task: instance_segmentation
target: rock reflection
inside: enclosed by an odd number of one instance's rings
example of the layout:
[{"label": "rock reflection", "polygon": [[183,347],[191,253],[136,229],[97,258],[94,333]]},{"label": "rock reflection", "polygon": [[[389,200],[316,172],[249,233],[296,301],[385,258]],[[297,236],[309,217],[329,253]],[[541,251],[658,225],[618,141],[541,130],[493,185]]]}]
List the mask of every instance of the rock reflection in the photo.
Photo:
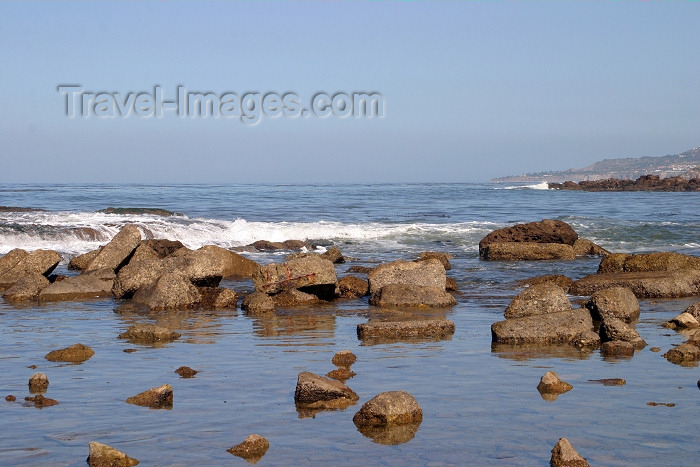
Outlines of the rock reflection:
[{"label": "rock reflection", "polygon": [[405,443],[414,438],[421,424],[420,422],[401,425],[377,426],[365,426],[357,428],[360,433],[374,442],[379,444],[388,445],[396,445]]},{"label": "rock reflection", "polygon": [[538,359],[559,358],[575,360],[586,360],[593,354],[593,350],[586,348],[579,349],[569,345],[561,344],[546,345],[538,344],[514,344],[492,343],[491,347],[492,353],[497,354],[497,357],[519,361],[525,361],[533,359]]},{"label": "rock reflection", "polygon": [[[325,337],[328,338],[333,338],[335,334],[336,320],[335,315],[317,310],[311,310],[306,309],[300,310],[268,313],[261,315],[251,316],[253,323],[253,332],[255,336],[262,337],[273,337],[292,336],[307,337],[316,339]],[[322,343],[316,342],[312,342],[308,345],[323,345]],[[298,341],[294,345],[299,345]]]}]

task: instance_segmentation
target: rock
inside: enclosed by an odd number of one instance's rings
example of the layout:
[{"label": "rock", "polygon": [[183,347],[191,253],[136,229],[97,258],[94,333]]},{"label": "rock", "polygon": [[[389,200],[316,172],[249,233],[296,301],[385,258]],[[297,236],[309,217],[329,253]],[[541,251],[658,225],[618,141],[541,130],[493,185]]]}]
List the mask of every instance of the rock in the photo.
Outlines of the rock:
[{"label": "rock", "polygon": [[485,248],[491,244],[496,243],[509,243],[513,242],[524,243],[551,243],[564,244],[573,246],[578,236],[571,226],[565,222],[547,219],[537,222],[532,222],[524,224],[517,224],[511,227],[495,230],[490,233],[479,242],[479,252],[481,257],[483,257]]},{"label": "rock", "polygon": [[124,453],[104,444],[97,442],[89,442],[89,453],[87,461],[90,467],[130,467],[138,465],[139,461],[129,457]]},{"label": "rock", "polygon": [[356,298],[368,295],[369,291],[369,286],[368,281],[362,279],[354,276],[344,276],[338,280],[338,289],[341,297],[346,298]]},{"label": "rock", "polygon": [[673,329],[694,329],[700,327],[700,324],[696,318],[690,313],[684,312],[674,318],[664,325],[665,327],[669,327]]},{"label": "rock", "polygon": [[147,240],[142,240],[139,246],[147,247],[151,250],[160,258],[164,258],[185,247],[180,241],[176,241],[165,239],[149,239]]},{"label": "rock", "polygon": [[383,392],[366,402],[354,416],[353,421],[357,427],[366,426],[376,426],[399,425],[418,423],[422,421],[423,413],[420,406],[413,396],[404,391],[391,391],[389,392]]},{"label": "rock", "polygon": [[356,265],[349,267],[347,270],[348,273],[352,273],[367,274],[371,273],[375,268],[357,265]]},{"label": "rock", "polygon": [[243,442],[226,450],[232,454],[245,459],[250,462],[255,463],[263,457],[269,448],[269,441],[265,438],[257,434],[248,435]]},{"label": "rock", "polygon": [[68,347],[50,352],[44,357],[48,360],[54,362],[62,362],[81,363],[91,358],[96,353],[91,348],[80,343],[78,343]]},{"label": "rock", "polygon": [[99,254],[102,247],[91,251],[74,257],[69,261],[68,268],[70,270],[76,270],[81,271],[85,270],[88,266],[96,257]]},{"label": "rock", "polygon": [[172,409],[173,405],[173,387],[167,384],[165,384],[159,387],[153,388],[131,397],[126,400],[127,403],[135,405],[143,406],[155,409]]},{"label": "rock", "polygon": [[344,257],[337,246],[333,246],[325,252],[320,255],[321,257],[330,261],[335,264],[340,264],[346,262]]},{"label": "rock", "polygon": [[612,178],[601,180],[588,180],[577,183],[569,181],[562,184],[556,183],[548,183],[549,189],[583,190],[596,192],[597,191],[670,191],[675,192],[700,191],[700,179],[696,178],[687,179],[679,177],[673,177],[661,178],[657,175],[644,175],[635,180],[631,180]]},{"label": "rock", "polygon": [[268,295],[262,292],[255,292],[248,295],[242,301],[241,308],[249,313],[248,314],[254,315],[263,313],[274,312],[275,310],[275,305],[273,299]]},{"label": "rock", "polygon": [[52,250],[38,250],[30,252],[20,249],[15,249],[0,258],[0,291],[11,287],[18,280],[22,277],[32,273],[36,273],[47,276],[52,272],[59,263],[61,259],[60,254]]},{"label": "rock", "polygon": [[549,371],[543,375],[537,387],[538,391],[542,394],[562,394],[574,388],[572,385],[561,380],[558,376],[556,372]]},{"label": "rock", "polygon": [[111,268],[104,268],[102,269],[85,272],[77,276],[69,277],[61,281],[57,281],[40,291],[38,298],[42,301],[66,301],[87,299],[109,297],[113,296],[112,290],[114,282],[116,276]]},{"label": "rock", "polygon": [[513,299],[506,309],[504,315],[506,319],[566,311],[570,311],[572,306],[563,289],[551,282],[545,282],[543,283],[530,286]]},{"label": "rock", "polygon": [[331,371],[326,374],[327,377],[333,379],[343,382],[351,378],[357,374],[346,367],[342,367]]},{"label": "rock", "polygon": [[696,319],[700,322],[700,302],[696,302],[688,307],[687,309],[686,307],[685,313],[689,313],[690,314]]},{"label": "rock", "polygon": [[447,276],[446,280],[445,289],[448,291],[458,291],[458,286],[457,282],[453,279]]},{"label": "rock", "polygon": [[129,262],[136,263],[140,261],[153,260],[163,259],[154,249],[146,245],[143,240],[134,251],[132,255],[129,260]]},{"label": "rock", "polygon": [[182,378],[191,378],[195,376],[198,372],[198,371],[186,366],[182,366],[175,370],[175,372]]},{"label": "rock", "polygon": [[357,335],[360,340],[383,340],[417,339],[448,339],[455,333],[455,326],[452,321],[444,319],[432,319],[430,320],[390,321],[383,321],[371,320],[357,326]]},{"label": "rock", "polygon": [[36,272],[32,272],[25,275],[20,278],[9,288],[5,292],[2,296],[5,300],[13,302],[29,301],[37,299],[41,290],[49,286],[50,284],[49,280],[43,275]]},{"label": "rock", "polygon": [[263,292],[269,294],[275,294],[290,289],[300,289],[305,292],[312,293],[320,298],[334,298],[337,279],[333,263],[328,260],[317,257],[304,257],[283,263],[268,264],[263,266],[252,275],[253,282],[256,291]]},{"label": "rock", "polygon": [[595,382],[603,384],[605,386],[621,386],[626,384],[626,380],[619,378],[605,378],[607,379],[602,379],[588,380],[591,382]]},{"label": "rock", "polygon": [[317,296],[300,291],[296,289],[289,289],[274,295],[271,297],[274,303],[275,307],[280,307],[282,308],[321,303]]},{"label": "rock", "polygon": [[127,263],[130,257],[141,241],[141,234],[138,228],[133,224],[127,224],[115,235],[109,243],[102,248],[96,256],[85,269],[85,271],[92,271],[104,268],[109,268],[116,272]]},{"label": "rock", "polygon": [[40,394],[33,397],[28,396],[24,398],[26,402],[32,402],[35,407],[39,408],[48,407],[56,405],[59,405],[59,402],[56,400],[44,397],[44,396]]},{"label": "rock", "polygon": [[566,292],[568,291],[573,282],[573,280],[567,276],[551,274],[552,275],[548,275],[538,276],[534,277],[520,281],[519,285],[526,286],[530,286],[548,282],[554,283],[560,287]]},{"label": "rock", "polygon": [[633,327],[623,321],[616,318],[608,318],[600,325],[600,335],[603,342],[620,340],[630,342],[638,351],[646,346],[646,342],[644,341]]},{"label": "rock", "polygon": [[659,271],[700,270],[700,257],[672,252],[656,252],[658,253],[634,254],[614,254],[603,258],[599,266],[598,273],[644,272]]},{"label": "rock", "polygon": [[308,243],[300,240],[287,240],[283,242],[273,242],[265,240],[259,240],[248,245],[260,251],[296,250],[300,250],[305,248],[308,250],[312,250],[316,247]]},{"label": "rock", "polygon": [[385,286],[391,284],[407,284],[430,287],[440,290],[445,290],[446,278],[445,270],[441,263],[436,259],[428,259],[420,262],[398,261],[382,264],[369,273],[368,281],[369,281],[370,294],[374,294],[378,292]]},{"label": "rock", "polygon": [[137,323],[128,328],[127,331],[118,336],[119,339],[126,339],[133,343],[143,343],[148,344],[169,342],[181,337],[180,333],[171,330],[165,327],[153,324]]},{"label": "rock", "polygon": [[457,304],[456,300],[452,295],[445,291],[444,287],[438,288],[413,284],[387,284],[377,292],[373,293],[369,301],[371,305],[383,307],[410,307],[433,308],[440,308],[453,306]]},{"label": "rock", "polygon": [[606,256],[612,253],[601,247],[589,240],[581,238],[579,238],[573,243],[574,254],[577,256]]},{"label": "rock", "polygon": [[599,273],[590,275],[574,282],[568,292],[573,295],[591,295],[600,290],[612,287],[624,287],[630,289],[637,298],[676,298],[700,295],[700,271],[695,270],[673,271],[626,272],[622,273]]},{"label": "rock", "polygon": [[630,342],[619,340],[610,341],[604,342],[601,346],[600,352],[603,357],[621,357],[625,358],[634,356],[635,346]]},{"label": "rock", "polygon": [[560,438],[558,442],[554,447],[551,452],[550,467],[589,467],[588,462],[574,449],[566,438]]},{"label": "rock", "polygon": [[197,288],[193,285],[185,274],[178,272],[174,272],[164,274],[157,278],[155,282],[151,284],[138,289],[132,298],[132,303],[144,306],[152,311],[159,310],[190,309],[195,308],[200,304],[202,297]]},{"label": "rock", "polygon": [[42,393],[46,391],[49,385],[49,381],[47,375],[43,373],[35,373],[30,377],[28,385],[30,393]]},{"label": "rock", "polygon": [[446,271],[451,269],[451,264],[449,260],[455,258],[451,254],[447,253],[439,252],[427,251],[419,253],[419,259],[416,261],[423,261],[429,259],[436,259],[440,261]]},{"label": "rock", "polygon": [[689,342],[685,342],[671,349],[663,355],[669,362],[682,365],[687,364],[694,364],[700,360],[700,348],[699,346]]},{"label": "rock", "polygon": [[504,261],[526,261],[549,260],[572,260],[576,258],[572,247],[566,244],[552,243],[533,243],[501,242],[499,243],[492,243],[485,247],[481,256],[483,260]]},{"label": "rock", "polygon": [[298,380],[295,392],[294,399],[297,406],[308,408],[337,409],[344,409],[351,405],[355,404],[359,398],[357,394],[344,384],[334,380],[308,372],[303,372],[298,375]]},{"label": "rock", "polygon": [[341,350],[334,355],[332,359],[332,363],[337,366],[341,367],[345,367],[349,368],[351,366],[356,362],[357,358],[350,350]]},{"label": "rock", "polygon": [[5,399],[8,402],[12,402],[16,401],[16,396],[9,394],[11,395],[6,396]]},{"label": "rock", "polygon": [[251,278],[260,267],[258,263],[232,251],[217,246],[209,245],[201,248],[197,251],[208,256],[212,262],[220,267],[221,276],[225,278],[231,277],[240,278]]},{"label": "rock", "polygon": [[622,287],[612,287],[595,292],[585,306],[590,312],[594,320],[602,321],[608,318],[616,318],[628,323],[636,321],[640,315],[640,309],[638,301],[633,292],[629,289]]},{"label": "rock", "polygon": [[580,335],[593,330],[593,323],[590,315],[586,310],[574,309],[574,310],[508,319],[504,321],[493,323],[491,329],[493,343],[522,344],[528,343],[545,344],[574,343]]},{"label": "rock", "polygon": [[236,309],[237,307],[238,295],[232,289],[221,287],[204,287],[199,289],[201,296],[201,300],[199,307],[206,310],[221,309]]}]

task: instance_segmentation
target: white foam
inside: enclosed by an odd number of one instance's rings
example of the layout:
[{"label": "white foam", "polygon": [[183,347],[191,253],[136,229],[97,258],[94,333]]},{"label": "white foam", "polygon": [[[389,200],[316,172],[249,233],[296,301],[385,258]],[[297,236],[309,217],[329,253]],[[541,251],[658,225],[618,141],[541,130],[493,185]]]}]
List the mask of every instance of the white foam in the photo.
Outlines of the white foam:
[{"label": "white foam", "polygon": [[545,190],[549,189],[549,187],[548,182],[544,181],[541,182],[536,184],[527,185],[523,185],[509,186],[501,188],[502,189],[510,190],[513,189],[524,189],[541,190]]}]

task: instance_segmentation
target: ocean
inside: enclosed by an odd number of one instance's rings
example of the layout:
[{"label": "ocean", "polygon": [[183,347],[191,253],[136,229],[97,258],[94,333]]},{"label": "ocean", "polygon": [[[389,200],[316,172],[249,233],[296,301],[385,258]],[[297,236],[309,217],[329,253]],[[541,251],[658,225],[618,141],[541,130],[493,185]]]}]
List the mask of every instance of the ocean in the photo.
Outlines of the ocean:
[{"label": "ocean", "polygon": [[[414,259],[422,251],[443,251],[454,256],[449,274],[459,285],[458,304],[450,309],[415,312],[454,321],[457,330],[451,339],[366,345],[357,339],[356,327],[375,312],[364,297],[311,308],[283,309],[268,317],[250,317],[239,310],[170,313],[159,317],[113,313],[119,301],[110,299],[22,306],[0,302],[0,396],[16,394],[18,402],[0,401],[0,465],[84,465],[89,441],[106,443],[141,461],[141,465],[195,465],[246,464],[225,451],[253,432],[267,437],[271,446],[258,465],[432,465],[546,466],[558,438],[565,437],[593,465],[697,465],[698,368],[670,364],[661,355],[686,337],[661,326],[699,298],[640,301],[642,314],[636,328],[649,345],[631,359],[603,360],[598,351],[581,352],[565,347],[502,349],[491,347],[490,324],[503,319],[503,310],[521,289],[517,281],[542,274],[564,274],[575,279],[596,271],[600,258],[537,262],[486,262],[478,259],[478,241],[493,229],[548,218],[566,221],[582,236],[613,252],[673,251],[700,256],[700,193],[598,192],[546,190],[546,184],[507,186],[495,184],[132,185],[72,184],[56,185],[0,184],[0,256],[15,248],[56,250],[64,257],[56,272],[75,275],[66,268],[70,257],[102,246],[126,223],[136,223],[145,238],[168,238],[194,248],[212,244],[228,248],[244,247],[257,240],[306,240],[322,251],[335,244],[351,260],[336,267],[340,277],[353,265],[370,266],[397,259]],[[423,408],[424,419],[412,440],[396,445],[381,445],[357,431],[351,419],[362,403],[382,391],[404,390],[412,394]],[[293,397],[298,372],[324,374],[334,369],[331,357],[344,348],[359,356],[348,384],[360,397],[359,404],[342,411],[320,412],[310,419],[296,412]],[[157,347],[135,345],[115,338],[133,323],[143,321],[164,323],[183,334],[178,341]],[[151,410],[124,403],[125,398],[167,382],[175,388],[173,410]],[[29,377],[38,370],[49,375],[48,395],[61,405],[39,409],[23,406]],[[79,342],[94,348],[96,355],[80,365],[47,362],[44,354]],[[540,377],[550,369],[575,387],[552,402],[543,400],[536,389]],[[107,208],[162,208],[176,215],[98,213]],[[288,252],[246,252],[242,254],[261,263],[282,261]],[[253,290],[250,281],[225,281],[221,284],[244,293]],[[200,371],[193,379],[182,379],[173,371],[184,364]],[[625,386],[603,386],[592,379],[625,378]],[[651,406],[648,402],[676,404]]]}]

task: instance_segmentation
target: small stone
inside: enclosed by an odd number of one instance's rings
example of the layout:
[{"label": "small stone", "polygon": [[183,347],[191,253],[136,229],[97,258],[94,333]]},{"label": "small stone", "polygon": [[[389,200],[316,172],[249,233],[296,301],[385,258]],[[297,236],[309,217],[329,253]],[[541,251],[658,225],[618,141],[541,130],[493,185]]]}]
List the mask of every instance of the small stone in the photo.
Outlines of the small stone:
[{"label": "small stone", "polygon": [[573,386],[570,384],[561,380],[558,376],[556,372],[551,371],[546,373],[542,376],[540,381],[537,387],[538,391],[542,394],[561,394],[573,389]]},{"label": "small stone", "polygon": [[167,384],[162,385],[162,386],[150,389],[127,399],[126,402],[131,404],[148,407],[156,409],[172,409],[173,405],[173,387]]},{"label": "small stone", "polygon": [[660,352],[661,350],[661,348],[659,347],[654,347],[650,348],[650,351],[653,352]]},{"label": "small stone", "polygon": [[49,381],[47,375],[43,373],[35,373],[30,377],[29,382],[29,389],[30,393],[42,393],[46,391],[49,385]]},{"label": "small stone", "polygon": [[198,371],[186,366],[182,366],[175,370],[176,374],[177,373],[183,378],[191,378],[195,376],[198,372]]},{"label": "small stone", "polygon": [[89,442],[89,453],[87,461],[90,467],[130,467],[138,465],[139,461],[129,457],[124,453],[104,444],[97,442]]},{"label": "small stone", "polygon": [[232,454],[245,459],[252,463],[255,463],[263,457],[269,448],[269,441],[265,438],[257,434],[248,435],[243,442],[226,450]]},{"label": "small stone", "polygon": [[[13,395],[9,395],[5,397],[5,400],[9,402],[13,402],[16,401],[16,397]],[[700,382],[699,380],[699,384],[700,386]]]},{"label": "small stone", "polygon": [[566,438],[560,438],[559,442],[554,447],[551,452],[550,467],[589,467],[588,463],[572,446]]},{"label": "small stone", "polygon": [[138,350],[134,348],[127,348],[122,350],[124,351],[122,352],[129,353],[135,352]]},{"label": "small stone", "polygon": [[609,378],[605,379],[601,379],[589,380],[591,382],[597,382],[602,384],[606,386],[619,386],[624,385],[626,384],[626,380],[619,378]]},{"label": "small stone", "polygon": [[651,401],[647,403],[647,405],[652,406],[658,406],[675,407],[676,404],[675,403],[671,403],[655,402]]},{"label": "small stone", "polygon": [[342,367],[349,367],[356,362],[357,358],[350,350],[341,350],[334,355],[332,359],[332,363],[337,366]]},{"label": "small stone", "polygon": [[45,356],[46,359],[53,362],[62,362],[81,363],[91,358],[96,353],[91,348],[80,343],[78,343],[66,348],[61,349],[50,352]]}]

